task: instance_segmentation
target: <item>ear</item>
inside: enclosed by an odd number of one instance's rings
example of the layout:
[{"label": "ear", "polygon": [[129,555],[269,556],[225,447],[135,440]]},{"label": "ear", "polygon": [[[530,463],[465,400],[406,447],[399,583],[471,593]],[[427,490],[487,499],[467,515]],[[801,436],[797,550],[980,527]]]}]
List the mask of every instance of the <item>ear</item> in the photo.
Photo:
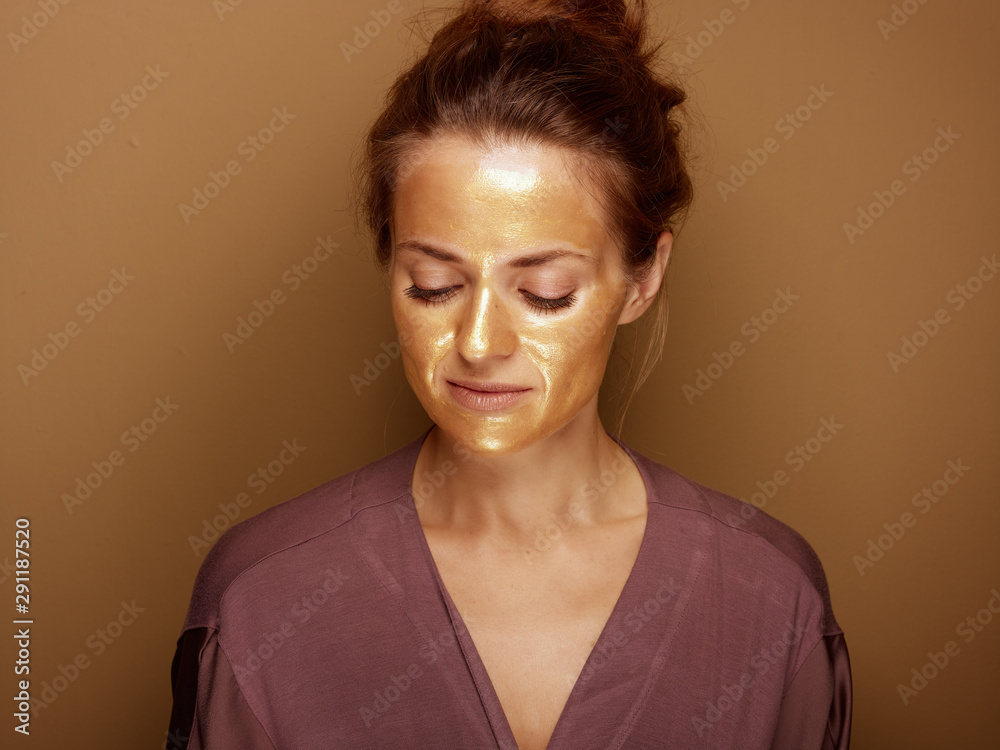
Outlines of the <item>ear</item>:
[{"label": "ear", "polygon": [[656,258],[646,277],[633,283],[629,284],[624,305],[619,318],[618,325],[626,324],[638,319],[648,308],[655,298],[664,279],[672,246],[673,236],[669,231],[664,231],[659,236],[656,249]]}]

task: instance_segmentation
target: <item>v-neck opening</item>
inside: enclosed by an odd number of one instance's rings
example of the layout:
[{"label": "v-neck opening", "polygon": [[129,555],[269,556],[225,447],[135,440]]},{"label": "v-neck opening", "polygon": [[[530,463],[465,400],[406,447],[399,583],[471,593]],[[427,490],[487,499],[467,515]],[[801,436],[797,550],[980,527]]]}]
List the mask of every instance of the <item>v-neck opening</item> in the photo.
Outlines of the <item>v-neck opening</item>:
[{"label": "v-neck opening", "polygon": [[[518,745],[491,678],[460,612],[445,585],[416,512],[411,483],[408,498],[415,516],[416,534],[430,571],[444,600],[461,649],[501,750],[518,750]],[[610,636],[610,628],[620,618],[624,602],[633,597],[638,575],[649,553],[651,500],[652,486],[642,467],[631,449],[605,430],[606,434],[622,448],[633,462],[644,486],[646,502],[646,515],[642,537],[633,564],[611,611],[578,674],[550,734],[545,750],[561,750],[550,743],[556,739],[570,709],[582,690],[581,679]],[[409,473],[411,478],[421,449],[433,426],[426,432],[414,451]],[[498,728],[504,736],[502,743],[497,735]]]}]

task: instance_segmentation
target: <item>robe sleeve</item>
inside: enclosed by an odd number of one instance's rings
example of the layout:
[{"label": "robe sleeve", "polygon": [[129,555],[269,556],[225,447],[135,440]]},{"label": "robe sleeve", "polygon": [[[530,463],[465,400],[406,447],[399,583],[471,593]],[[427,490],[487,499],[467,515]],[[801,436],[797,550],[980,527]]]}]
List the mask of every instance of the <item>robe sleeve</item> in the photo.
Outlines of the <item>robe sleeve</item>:
[{"label": "robe sleeve", "polygon": [[218,630],[199,627],[185,631],[179,640],[171,668],[173,695],[173,705],[165,750],[276,750],[274,745],[243,696],[232,668],[218,641]]},{"label": "robe sleeve", "polygon": [[852,703],[852,686],[849,659],[844,636],[838,634],[824,637],[816,646],[800,667],[782,701],[778,723],[770,750],[849,750]]}]

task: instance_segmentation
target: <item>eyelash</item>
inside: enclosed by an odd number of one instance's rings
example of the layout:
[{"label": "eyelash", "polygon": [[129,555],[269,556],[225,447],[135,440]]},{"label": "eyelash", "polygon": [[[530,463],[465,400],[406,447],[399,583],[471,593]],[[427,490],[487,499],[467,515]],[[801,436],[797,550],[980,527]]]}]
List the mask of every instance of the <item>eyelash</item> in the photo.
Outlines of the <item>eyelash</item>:
[{"label": "eyelash", "polygon": [[[577,298],[572,293],[560,298],[555,299],[543,298],[526,291],[522,290],[530,306],[543,313],[547,313],[572,306]],[[428,304],[436,304],[445,302],[452,296],[455,286],[438,289],[423,289],[412,285],[403,291],[407,296]]]}]

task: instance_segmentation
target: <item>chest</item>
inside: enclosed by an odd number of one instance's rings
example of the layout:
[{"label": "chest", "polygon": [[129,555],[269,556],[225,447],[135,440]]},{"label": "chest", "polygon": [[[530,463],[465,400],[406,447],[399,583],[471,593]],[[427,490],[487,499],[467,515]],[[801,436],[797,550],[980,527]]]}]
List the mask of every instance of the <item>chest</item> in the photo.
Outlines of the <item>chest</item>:
[{"label": "chest", "polygon": [[546,550],[543,557],[532,556],[530,564],[481,550],[477,552],[428,534],[428,542],[439,574],[466,627],[493,686],[520,750],[544,750],[566,703],[625,586],[642,540],[645,518],[631,519],[614,530],[595,530],[582,535],[575,546]]}]

